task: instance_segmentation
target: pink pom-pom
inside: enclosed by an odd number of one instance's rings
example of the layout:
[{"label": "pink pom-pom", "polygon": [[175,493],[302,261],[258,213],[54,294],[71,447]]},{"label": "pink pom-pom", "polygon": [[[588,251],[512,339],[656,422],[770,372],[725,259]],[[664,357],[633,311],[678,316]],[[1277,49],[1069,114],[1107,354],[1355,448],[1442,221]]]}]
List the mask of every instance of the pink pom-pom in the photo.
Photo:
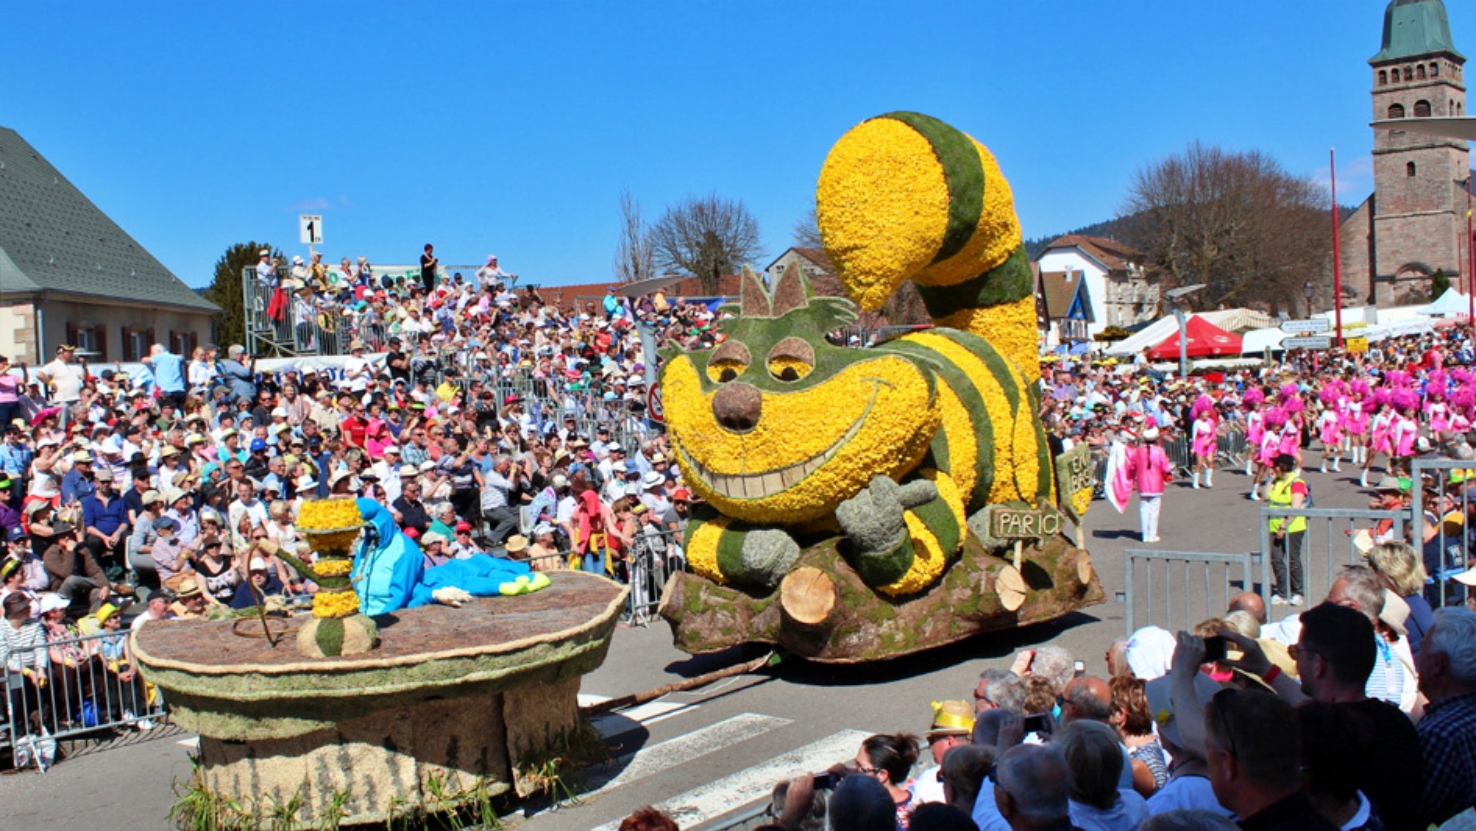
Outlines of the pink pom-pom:
[{"label": "pink pom-pom", "polygon": [[1214,410],[1214,401],[1208,394],[1200,394],[1191,408],[1191,412],[1196,418],[1205,412]]},{"label": "pink pom-pom", "polygon": [[1298,385],[1294,383],[1285,383],[1279,389],[1279,394],[1283,402],[1296,396],[1299,391]]},{"label": "pink pom-pom", "polygon": [[1446,386],[1448,374],[1442,369],[1431,370],[1427,377],[1428,385],[1443,388]]},{"label": "pink pom-pom", "polygon": [[1400,370],[1393,370],[1385,373],[1385,386],[1394,387],[1408,386],[1411,382],[1411,378],[1408,373]]},{"label": "pink pom-pom", "polygon": [[1278,428],[1284,425],[1287,420],[1287,414],[1285,410],[1279,407],[1273,407],[1266,412],[1265,417],[1265,423],[1268,428]]},{"label": "pink pom-pom", "polygon": [[1472,374],[1464,368],[1455,368],[1449,372],[1451,380],[1458,384],[1468,384],[1472,379]]},{"label": "pink pom-pom", "polygon": [[1371,389],[1368,383],[1362,379],[1355,379],[1351,385],[1351,394],[1366,397],[1370,394]]},{"label": "pink pom-pom", "polygon": [[1287,414],[1292,415],[1300,413],[1304,410],[1305,405],[1301,398],[1294,397],[1287,400],[1283,405],[1283,407]]},{"label": "pink pom-pom", "polygon": [[1381,386],[1374,390],[1372,399],[1378,407],[1383,407],[1391,404],[1391,392],[1389,388]]},{"label": "pink pom-pom", "polygon": [[1398,410],[1413,409],[1419,406],[1419,402],[1418,395],[1411,389],[1407,387],[1403,387],[1394,390],[1391,396],[1391,402]]},{"label": "pink pom-pom", "polygon": [[1251,406],[1259,405],[1265,402],[1266,396],[1262,389],[1258,387],[1252,387],[1245,392],[1243,399],[1244,403]]},{"label": "pink pom-pom", "polygon": [[1328,385],[1321,390],[1318,396],[1320,401],[1329,406],[1335,405],[1342,393],[1340,388],[1336,385]]},{"label": "pink pom-pom", "polygon": [[1455,390],[1451,397],[1452,404],[1457,407],[1466,410],[1476,406],[1476,388],[1468,384],[1464,384]]}]

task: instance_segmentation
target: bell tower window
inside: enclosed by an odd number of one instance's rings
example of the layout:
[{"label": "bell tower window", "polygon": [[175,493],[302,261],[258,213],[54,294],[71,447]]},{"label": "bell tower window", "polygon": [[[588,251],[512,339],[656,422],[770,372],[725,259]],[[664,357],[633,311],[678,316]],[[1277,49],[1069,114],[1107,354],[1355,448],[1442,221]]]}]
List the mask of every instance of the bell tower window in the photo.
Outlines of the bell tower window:
[{"label": "bell tower window", "polygon": [[1415,162],[1411,161],[1406,164],[1406,173],[1407,177],[1415,177],[1417,173],[1417,167]]},{"label": "bell tower window", "polygon": [[1389,119],[1401,119],[1405,118],[1405,110],[1402,104],[1396,104],[1389,105],[1387,115]]},{"label": "bell tower window", "polygon": [[1414,116],[1417,118],[1427,118],[1431,117],[1431,106],[1429,101],[1425,100],[1416,101],[1414,108]]}]

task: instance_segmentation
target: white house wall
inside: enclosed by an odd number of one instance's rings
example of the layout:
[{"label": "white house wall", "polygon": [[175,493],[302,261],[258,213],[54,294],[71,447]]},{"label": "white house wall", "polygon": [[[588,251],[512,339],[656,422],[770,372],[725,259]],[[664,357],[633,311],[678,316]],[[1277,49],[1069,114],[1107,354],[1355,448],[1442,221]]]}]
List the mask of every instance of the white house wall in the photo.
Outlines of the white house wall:
[{"label": "white house wall", "polygon": [[[1108,327],[1106,272],[1097,264],[1077,251],[1070,249],[1055,249],[1044,254],[1038,261],[1040,273],[1073,271],[1082,273],[1086,282],[1086,288],[1093,318],[1088,327],[1089,335],[1095,335]],[[1058,310],[1052,310],[1052,314],[1056,314]]]}]

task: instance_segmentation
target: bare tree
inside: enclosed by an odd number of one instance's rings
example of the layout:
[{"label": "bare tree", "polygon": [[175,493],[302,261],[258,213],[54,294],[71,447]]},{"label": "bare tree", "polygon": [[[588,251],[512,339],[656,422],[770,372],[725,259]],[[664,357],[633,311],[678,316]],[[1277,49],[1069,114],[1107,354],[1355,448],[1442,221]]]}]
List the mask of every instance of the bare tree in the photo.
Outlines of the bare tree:
[{"label": "bare tree", "polygon": [[823,248],[823,244],[818,227],[818,219],[816,207],[812,205],[804,216],[795,222],[791,230],[791,235],[794,246],[802,248]]},{"label": "bare tree", "polygon": [[739,267],[762,256],[758,224],[742,202],[726,200],[713,193],[705,197],[689,197],[677,205],[668,208],[650,231],[655,264],[659,269],[679,271],[698,277],[705,293],[717,294],[721,276],[736,272]]},{"label": "bare tree", "polygon": [[617,283],[630,283],[656,277],[651,236],[643,221],[640,207],[627,190],[623,190],[620,197],[621,222],[619,239],[614,257],[613,270]]},{"label": "bare tree", "polygon": [[1126,222],[1126,236],[1178,285],[1205,283],[1207,288],[1193,299],[1207,309],[1222,305],[1264,304],[1273,312],[1299,309],[1304,283],[1311,280],[1320,296],[1327,296],[1327,265],[1331,253],[1322,189],[1309,180],[1290,175],[1273,159],[1257,151],[1235,153],[1195,143],[1183,153],[1149,165],[1136,173],[1119,214]]}]

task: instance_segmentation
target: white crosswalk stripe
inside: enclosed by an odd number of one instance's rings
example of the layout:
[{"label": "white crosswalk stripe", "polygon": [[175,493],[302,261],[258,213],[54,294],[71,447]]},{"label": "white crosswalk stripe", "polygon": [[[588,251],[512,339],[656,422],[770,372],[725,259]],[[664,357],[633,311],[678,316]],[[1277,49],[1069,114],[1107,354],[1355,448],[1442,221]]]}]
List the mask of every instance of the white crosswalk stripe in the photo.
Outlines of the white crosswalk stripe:
[{"label": "white crosswalk stripe", "polygon": [[586,776],[586,783],[597,792],[614,788],[637,781],[792,723],[789,719],[746,713],[725,720],[690,732],[619,758],[611,763],[592,768]]},{"label": "white crosswalk stripe", "polygon": [[[836,763],[851,760],[860,744],[872,733],[856,730],[846,730],[780,755],[762,764],[753,766],[658,803],[655,807],[668,813],[682,827],[693,827],[762,798],[770,792],[775,783],[804,771],[821,771]],[[598,827],[593,831],[618,831],[619,820]]]}]

